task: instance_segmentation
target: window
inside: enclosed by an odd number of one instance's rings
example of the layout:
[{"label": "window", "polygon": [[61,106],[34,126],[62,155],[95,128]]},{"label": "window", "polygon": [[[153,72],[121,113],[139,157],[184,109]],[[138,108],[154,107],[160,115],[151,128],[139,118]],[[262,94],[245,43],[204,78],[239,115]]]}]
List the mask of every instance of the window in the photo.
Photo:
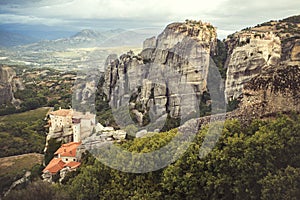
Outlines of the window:
[{"label": "window", "polygon": [[73,160],[74,161],[76,161],[75,157]]},{"label": "window", "polygon": [[68,158],[66,158],[66,161],[68,161]]}]

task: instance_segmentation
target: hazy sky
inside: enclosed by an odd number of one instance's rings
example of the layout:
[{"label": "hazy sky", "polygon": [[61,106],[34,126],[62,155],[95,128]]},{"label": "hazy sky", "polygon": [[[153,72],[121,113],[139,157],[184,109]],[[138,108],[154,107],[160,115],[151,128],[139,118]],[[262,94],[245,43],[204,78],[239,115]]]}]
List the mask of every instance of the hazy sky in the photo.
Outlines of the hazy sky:
[{"label": "hazy sky", "polygon": [[281,19],[293,15],[300,14],[300,0],[251,0],[247,1],[241,0],[181,0],[180,1],[172,0],[74,0],[0,0],[0,24],[6,24],[15,23],[27,25],[46,25],[58,28],[72,30],[79,30],[85,28],[104,29],[125,28],[130,29],[141,28],[163,28],[169,23],[176,21],[183,21],[186,19],[193,19],[211,22],[214,26],[218,27],[218,35],[222,37],[240,29],[273,19]]}]

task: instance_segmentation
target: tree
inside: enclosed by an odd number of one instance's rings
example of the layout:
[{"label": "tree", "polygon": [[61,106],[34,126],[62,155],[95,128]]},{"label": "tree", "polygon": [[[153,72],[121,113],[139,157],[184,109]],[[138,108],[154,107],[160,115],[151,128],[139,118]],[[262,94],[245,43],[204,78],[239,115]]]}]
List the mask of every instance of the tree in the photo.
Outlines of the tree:
[{"label": "tree", "polygon": [[30,184],[25,188],[20,190],[14,190],[9,193],[5,198],[4,196],[4,200],[21,200],[19,199],[26,200],[38,200],[43,199],[52,200],[56,200],[60,199],[61,200],[65,200],[69,199],[67,195],[63,191],[59,191],[54,187],[48,183],[43,181],[38,181]]},{"label": "tree", "polygon": [[275,200],[297,200],[300,196],[300,168],[295,168],[288,166],[287,168],[283,170],[279,170],[274,174],[269,174],[260,181],[262,185],[262,200],[272,199]]},{"label": "tree", "polygon": [[47,152],[46,150],[45,155],[45,165],[49,164],[49,163],[52,159],[54,156],[54,154],[59,147],[61,146],[62,142],[60,142],[55,139],[51,138],[48,142]]}]

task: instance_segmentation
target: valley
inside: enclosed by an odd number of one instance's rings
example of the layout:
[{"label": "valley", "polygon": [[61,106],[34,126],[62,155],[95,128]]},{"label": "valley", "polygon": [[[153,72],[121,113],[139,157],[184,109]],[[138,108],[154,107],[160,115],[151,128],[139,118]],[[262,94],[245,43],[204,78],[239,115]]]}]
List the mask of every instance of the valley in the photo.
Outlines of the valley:
[{"label": "valley", "polygon": [[59,199],[243,199],[295,199],[299,196],[300,170],[300,109],[299,105],[300,71],[300,15],[279,20],[274,20],[235,32],[222,41],[217,38],[217,28],[211,23],[193,20],[170,23],[157,37],[148,37],[139,45],[133,42],[139,40],[140,34],[116,32],[123,36],[116,40],[102,33],[89,30],[84,30],[68,38],[54,40],[1,49],[0,54],[1,71],[0,78],[2,94],[0,112],[0,136],[1,157],[5,167],[15,162],[6,157],[32,153],[44,154],[45,162],[42,167],[40,157],[28,168],[11,169],[1,188],[2,195],[9,189],[10,184],[24,175],[22,170],[34,172],[25,185],[11,191],[3,199],[17,199],[28,194],[28,199],[37,194],[42,198]]},{"label": "valley", "polygon": [[100,47],[82,48],[78,48],[62,50],[45,50],[37,51],[33,50],[21,49],[15,50],[7,49],[0,49],[0,60],[2,64],[11,65],[24,65],[39,68],[47,67],[62,71],[70,71],[72,72],[92,70],[97,70],[104,71],[104,64],[107,57],[111,54],[120,54],[127,51],[131,50],[136,52],[140,50],[140,47],[136,46],[129,47],[123,46],[125,47]]},{"label": "valley", "polygon": [[37,42],[24,45],[20,43],[13,46],[0,46],[0,60],[2,64],[13,65],[25,65],[35,67],[48,67],[63,71],[77,71],[97,69],[103,71],[105,59],[111,54],[121,54],[130,50],[135,51],[141,49],[143,40],[151,35],[140,32],[128,31],[121,29],[111,30],[103,32],[99,32],[89,29],[85,29],[70,37],[53,40],[44,40]]}]

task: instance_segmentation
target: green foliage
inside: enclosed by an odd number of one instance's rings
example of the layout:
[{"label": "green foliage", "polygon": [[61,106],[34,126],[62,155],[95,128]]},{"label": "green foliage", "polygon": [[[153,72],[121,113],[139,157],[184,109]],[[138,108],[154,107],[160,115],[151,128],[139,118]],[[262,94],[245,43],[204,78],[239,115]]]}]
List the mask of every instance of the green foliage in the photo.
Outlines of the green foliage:
[{"label": "green foliage", "polygon": [[70,194],[73,199],[84,199],[88,200],[99,199],[100,186],[101,186],[98,180],[100,177],[97,175],[100,174],[99,169],[97,166],[86,166],[86,167],[82,169],[80,174],[70,181],[67,183],[73,186],[69,188]]},{"label": "green foliage", "polygon": [[300,23],[300,15],[294,15],[296,16],[292,16],[282,20],[281,21],[285,22],[296,23]]},{"label": "green foliage", "polygon": [[37,164],[33,166],[30,171],[31,173],[30,177],[29,178],[30,181],[40,180],[41,174],[42,176],[42,171],[44,168],[45,167],[41,164]]},{"label": "green foliage", "polygon": [[226,111],[229,112],[234,110],[237,109],[240,102],[240,100],[236,99],[235,99],[228,101],[228,102]]},{"label": "green foliage", "polygon": [[62,142],[60,142],[55,139],[51,138],[48,142],[47,152],[46,150],[45,155],[45,165],[46,165],[51,161],[54,156],[54,154],[58,148],[62,145]]},{"label": "green foliage", "polygon": [[203,93],[200,98],[200,104],[199,106],[200,116],[196,116],[198,117],[201,117],[206,116],[211,114],[211,103],[208,102],[211,100],[210,94],[207,92],[203,92]]},{"label": "green foliage", "polygon": [[224,43],[218,39],[217,41],[217,45],[216,50],[217,50],[216,55],[213,55],[212,58],[214,62],[218,68],[222,78],[225,79],[226,77],[226,71],[225,64],[227,56],[227,51],[226,47]]},{"label": "green foliage", "polygon": [[16,190],[11,191],[7,196],[2,199],[7,200],[21,200],[19,199],[26,200],[38,200],[43,199],[52,200],[56,200],[60,199],[61,200],[65,200],[70,199],[65,192],[59,190],[54,186],[49,183],[42,181],[38,181],[30,184],[24,189]]},{"label": "green foliage", "polygon": [[11,104],[6,104],[8,105],[4,105],[0,106],[0,116],[6,115],[10,114],[18,112],[17,111],[17,110],[15,106]]},{"label": "green foliage", "polygon": [[39,154],[26,154],[24,155],[18,156],[16,157],[0,158],[0,164],[1,162],[0,169],[0,199],[4,192],[8,190],[13,182],[21,178],[22,178],[26,171],[31,171],[32,173],[29,179],[32,180],[36,179],[40,174],[41,170],[41,165],[43,158],[43,156]]},{"label": "green foliage", "polygon": [[[203,128],[196,137],[182,157],[167,167],[158,171],[144,174],[133,174],[120,172],[107,167],[91,157],[83,164],[78,175],[70,179],[66,186],[75,199],[88,199],[92,198],[109,199],[261,199],[296,199],[299,195],[299,181],[300,159],[300,118],[296,116],[291,117],[283,116],[271,121],[255,121],[246,127],[237,120],[226,121],[222,134],[215,148],[204,158],[199,158],[199,151],[204,138],[207,133],[208,127]],[[155,134],[150,138],[139,138],[132,141],[124,142],[121,147],[133,152],[150,152],[156,150],[165,145],[176,135],[176,129],[165,133]],[[217,124],[210,124],[217,128]]]},{"label": "green foliage", "polygon": [[37,152],[42,153],[43,151],[45,140],[46,131],[45,126],[47,122],[43,120],[45,117],[48,111],[47,107],[34,110],[17,114],[8,115],[0,117],[0,147],[2,151],[0,153],[0,157],[22,154],[26,153]]},{"label": "green foliage", "polygon": [[180,118],[173,118],[168,114],[164,125],[162,129],[160,130],[163,131],[161,132],[168,131],[177,127],[180,125]]},{"label": "green foliage", "polygon": [[124,129],[124,130],[128,135],[132,137],[136,135],[135,134],[138,132],[138,128],[134,125],[133,124],[126,126]]},{"label": "green foliage", "polygon": [[279,170],[274,174],[269,174],[259,182],[262,184],[262,199],[265,200],[269,199],[278,200],[286,199],[291,200],[297,200],[300,195],[300,168],[295,168],[288,166],[287,168],[283,170]]},{"label": "green foliage", "polygon": [[[199,152],[205,136],[215,137],[212,132],[208,133],[208,126],[201,129],[182,157],[163,169],[153,172],[138,174],[124,173],[106,166],[89,154],[85,154],[80,169],[65,180],[65,184],[58,187],[61,191],[67,191],[67,196],[73,199],[199,199],[295,199],[299,197],[300,151],[300,116],[295,115],[291,116],[280,116],[275,119],[262,121],[256,120],[249,125],[242,124],[237,120],[229,120],[225,122],[221,135],[216,145],[206,157],[201,158]],[[119,146],[129,151],[146,153],[159,149],[167,144],[178,134],[176,128],[167,132],[156,134],[146,138],[139,138],[123,142]],[[221,127],[219,123],[213,123],[212,127],[217,130]],[[138,163],[129,160],[127,164],[133,167]],[[160,155],[162,159],[167,159],[170,154]],[[116,155],[117,163],[121,155]]]},{"label": "green foliage", "polygon": [[53,69],[45,68],[33,68],[25,66],[11,66],[16,72],[18,77],[22,78],[25,86],[24,90],[18,90],[14,92],[14,98],[21,100],[20,108],[16,108],[15,106],[11,105],[2,105],[0,108],[0,115],[6,115],[10,114],[23,112],[38,108],[45,106],[53,107],[57,104],[63,108],[69,108],[71,105],[71,98],[73,82],[72,78],[61,78],[65,75],[70,76],[75,76],[75,74],[71,72],[62,73],[62,72]]}]

